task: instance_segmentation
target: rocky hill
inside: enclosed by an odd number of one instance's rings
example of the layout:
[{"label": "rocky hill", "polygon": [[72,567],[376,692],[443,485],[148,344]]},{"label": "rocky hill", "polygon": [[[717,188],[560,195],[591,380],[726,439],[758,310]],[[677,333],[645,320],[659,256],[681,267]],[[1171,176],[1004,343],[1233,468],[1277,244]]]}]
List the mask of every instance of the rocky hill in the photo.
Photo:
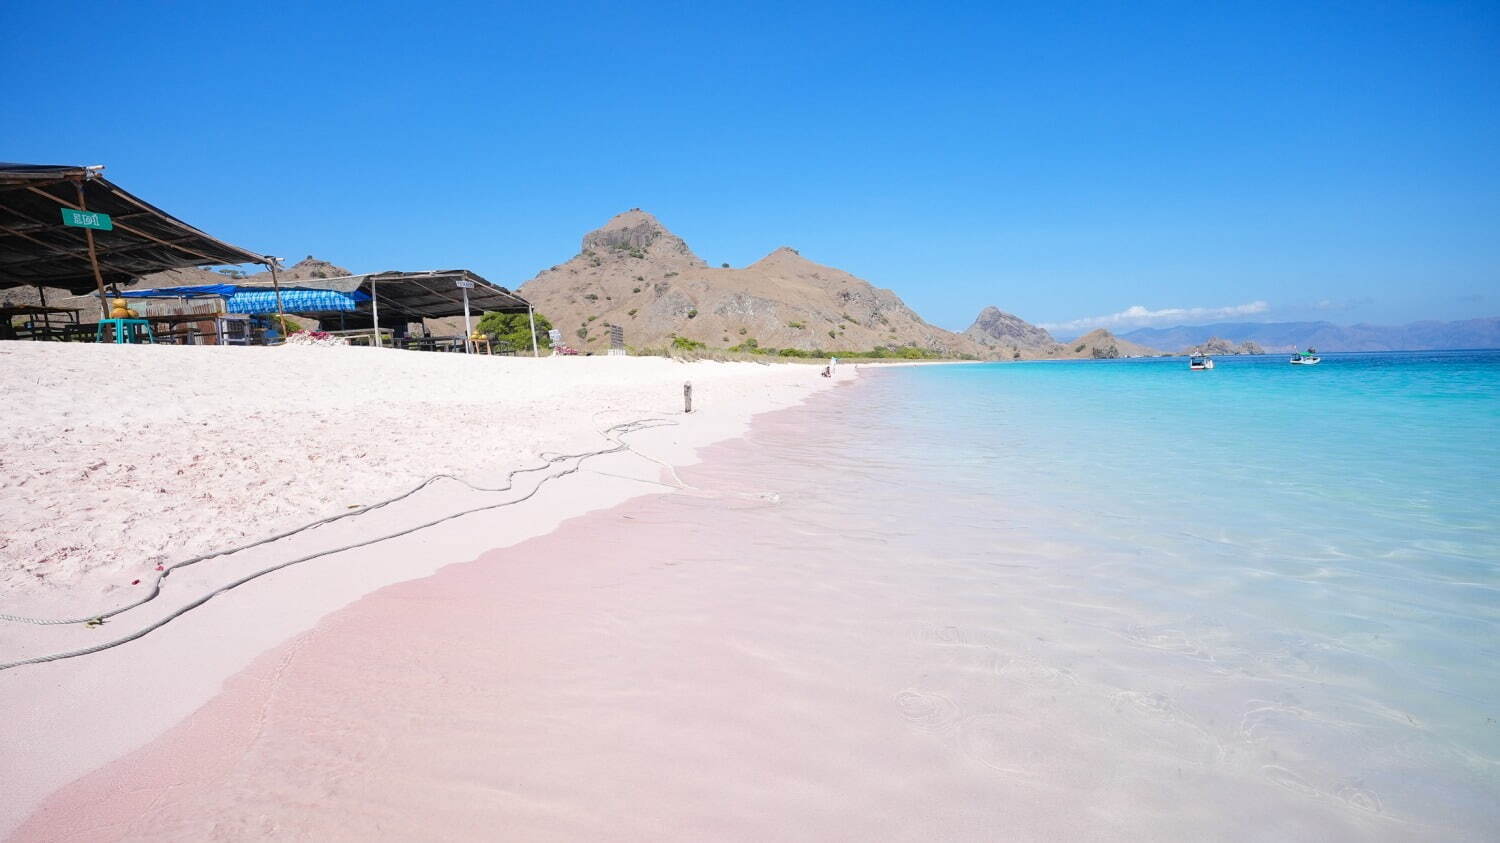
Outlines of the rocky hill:
[{"label": "rocky hill", "polygon": [[1208,355],[1212,356],[1257,355],[1267,353],[1260,345],[1253,341],[1248,341],[1236,344],[1228,340],[1214,337],[1205,342],[1182,351],[1183,355]]},{"label": "rocky hill", "polygon": [[649,213],[636,209],[618,215],[583,238],[580,252],[565,262],[539,273],[518,290],[561,330],[566,343],[595,352],[607,347],[607,325],[623,325],[626,344],[636,348],[664,347],[679,337],[717,348],[745,347],[862,351],[882,347],[912,346],[945,356],[986,356],[987,349],[973,340],[927,324],[897,296],[841,270],[812,262],[790,247],[781,247],[746,268],[711,267]]},{"label": "rocky hill", "polygon": [[985,307],[963,335],[986,347],[1000,352],[1002,357],[1012,357],[1017,353],[1042,352],[1058,344],[1055,339],[1045,330],[992,306]]},{"label": "rocky hill", "polygon": [[1135,343],[1115,336],[1105,329],[1098,329],[1067,343],[1061,343],[1055,353],[1048,355],[1052,357],[1082,359],[1112,359],[1130,357],[1140,357],[1163,356],[1164,352]]},{"label": "rocky hill", "polygon": [[1118,338],[1102,328],[1066,343],[1059,343],[1045,330],[990,305],[985,308],[963,335],[985,347],[994,356],[1004,359],[1112,359],[1122,357],[1159,356],[1162,352]]}]

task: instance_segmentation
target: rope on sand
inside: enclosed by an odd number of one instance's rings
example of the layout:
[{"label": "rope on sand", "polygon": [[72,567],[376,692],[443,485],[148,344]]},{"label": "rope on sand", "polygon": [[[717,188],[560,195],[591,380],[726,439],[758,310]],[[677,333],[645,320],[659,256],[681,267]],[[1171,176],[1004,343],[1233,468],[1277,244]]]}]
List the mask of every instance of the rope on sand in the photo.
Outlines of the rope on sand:
[{"label": "rope on sand", "polygon": [[91,654],[115,647],[143,637],[219,595],[267,574],[321,557],[366,546],[413,533],[468,514],[515,505],[534,497],[546,483],[580,471],[585,461],[591,458],[628,450],[654,462],[660,461],[634,450],[621,438],[628,434],[657,427],[674,426],[678,423],[660,418],[646,418],[614,425],[599,432],[615,445],[611,447],[575,454],[541,454],[542,465],[509,471],[505,486],[493,488],[477,486],[451,474],[433,475],[406,492],[380,502],[316,521],[248,544],[191,558],[168,566],[158,573],[148,594],[135,602],[88,617],[64,619],[43,619],[0,614],[0,620],[38,625],[101,624],[107,619],[139,607],[159,596],[162,583],[172,571],[205,561],[278,541],[313,528],[370,512],[407,498],[440,479],[452,480],[479,492],[504,492],[512,489],[517,475],[545,470],[558,463],[575,460],[574,464],[561,471],[544,476],[531,491],[519,498],[463,510],[396,532],[288,560],[248,574],[201,596],[132,634],[85,648],[40,656],[0,664],[0,671]]}]

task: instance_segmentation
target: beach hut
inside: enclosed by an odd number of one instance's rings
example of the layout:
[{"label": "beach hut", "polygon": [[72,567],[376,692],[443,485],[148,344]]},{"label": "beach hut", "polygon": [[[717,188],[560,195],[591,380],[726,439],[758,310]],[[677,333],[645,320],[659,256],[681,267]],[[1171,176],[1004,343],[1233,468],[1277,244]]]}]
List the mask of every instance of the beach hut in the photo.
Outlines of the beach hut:
[{"label": "beach hut", "polygon": [[[260,316],[283,312],[313,318],[326,325],[367,322],[368,326],[329,332],[363,339],[368,337],[372,345],[387,345],[384,333],[390,333],[390,345],[433,348],[444,345],[473,350],[469,343],[473,312],[527,313],[533,327],[533,354],[538,354],[531,303],[513,292],[490,282],[468,269],[413,272],[394,271],[320,279],[299,279],[273,289],[266,282],[244,279],[229,283],[181,287],[132,290],[120,294],[127,298],[156,299],[214,299],[216,311],[239,316]],[[410,323],[454,317],[465,318],[464,336],[405,338],[398,334]]]},{"label": "beach hut", "polygon": [[[279,260],[220,241],[134,196],[102,177],[104,167],[0,163],[0,289],[35,287],[41,304],[26,303],[16,309],[31,315],[46,306],[45,288],[62,289],[76,296],[97,293],[102,315],[109,312],[107,287],[128,285],[145,275],[194,266],[260,264],[270,269],[269,283],[233,283],[218,292],[199,290],[200,295],[219,295],[226,300],[225,312],[254,314],[293,313],[344,318],[368,314],[372,341],[382,345],[381,328],[397,329],[413,321],[464,316],[466,336],[456,339],[467,344],[472,311],[527,312],[532,318],[533,354],[537,353],[532,306],[511,291],[464,269],[415,272],[385,272],[325,279],[300,279],[284,292],[278,274]],[[162,298],[161,292],[129,291],[133,294]],[[296,291],[296,305],[288,307],[284,297]],[[182,298],[189,297],[188,288],[175,288]]]},{"label": "beach hut", "polygon": [[252,340],[249,324],[251,317],[272,314],[348,311],[357,311],[357,302],[368,299],[359,293],[345,294],[328,291],[299,289],[294,286],[265,289],[233,283],[132,289],[117,293],[119,297],[129,300],[139,299],[151,303],[146,319],[157,324],[158,336],[163,332],[188,343],[208,339],[218,344],[246,344]]},{"label": "beach hut", "polygon": [[62,289],[79,296],[97,292],[102,312],[108,313],[106,286],[129,284],[142,276],[171,269],[210,265],[261,264],[276,272],[276,260],[218,240],[128,192],[103,177],[103,165],[83,166],[0,163],[0,288],[35,287],[42,307],[46,307],[45,289]]},{"label": "beach hut", "polygon": [[[348,319],[353,313],[369,319],[369,329],[360,328],[346,333],[369,333],[373,344],[385,345],[381,330],[389,329],[396,341],[396,332],[407,324],[432,319],[463,317],[465,321],[465,337],[443,338],[460,341],[467,346],[467,337],[472,331],[472,313],[480,312],[527,313],[531,324],[533,355],[538,354],[533,307],[527,300],[507,288],[494,284],[468,269],[405,272],[393,271],[320,279],[298,279],[295,284],[299,291],[320,291],[348,296],[352,307],[341,306],[323,311],[287,305],[287,311],[327,321],[328,317]],[[256,284],[241,284],[242,291],[231,303],[231,308],[246,308],[237,312],[257,312],[248,308],[270,306],[269,298],[256,299],[245,294]],[[293,295],[289,290],[283,293],[284,298]]]}]

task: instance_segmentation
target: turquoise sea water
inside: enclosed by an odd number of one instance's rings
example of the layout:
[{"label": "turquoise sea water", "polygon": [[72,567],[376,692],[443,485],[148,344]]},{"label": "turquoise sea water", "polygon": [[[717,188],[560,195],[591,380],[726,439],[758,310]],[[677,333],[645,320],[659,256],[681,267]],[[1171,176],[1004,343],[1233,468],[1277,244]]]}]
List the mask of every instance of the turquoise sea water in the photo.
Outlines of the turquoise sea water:
[{"label": "turquoise sea water", "polygon": [[[982,740],[989,749],[1051,740],[1024,711],[1046,711],[1050,731],[1089,736],[1043,752],[1030,751],[1012,767],[1053,769],[1057,781],[1073,782],[1088,768],[1107,769],[1119,787],[1140,787],[1138,804],[1171,792],[1210,815],[1325,818],[1288,827],[1288,836],[1317,838],[1323,820],[1345,834],[1393,839],[1496,839],[1500,835],[1500,352],[1330,354],[1316,367],[1289,366],[1284,355],[1217,359],[1217,369],[1192,373],[1183,358],[917,367],[877,371],[836,400],[836,408],[814,406],[818,427],[766,425],[751,439],[769,467],[780,463],[818,470],[740,469],[784,491],[783,519],[797,533],[811,536],[837,523],[869,562],[905,576],[917,620],[929,618],[932,663],[905,698],[919,716],[941,706],[990,713],[1004,735]],[[1273,827],[1145,826],[1164,836],[1279,838]],[[1136,776],[1181,779],[1172,785],[1118,785]]]}]

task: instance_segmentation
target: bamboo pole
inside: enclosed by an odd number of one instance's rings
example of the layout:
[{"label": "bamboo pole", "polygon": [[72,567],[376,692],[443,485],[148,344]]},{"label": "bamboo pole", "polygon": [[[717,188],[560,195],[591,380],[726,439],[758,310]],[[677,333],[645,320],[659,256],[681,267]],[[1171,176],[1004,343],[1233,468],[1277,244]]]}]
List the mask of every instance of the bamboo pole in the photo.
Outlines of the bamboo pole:
[{"label": "bamboo pole", "polygon": [[[91,228],[84,228],[92,270],[95,277],[101,310],[101,321],[109,317],[109,307],[95,248],[94,236]],[[84,190],[81,181],[76,181],[75,185],[77,192],[79,206],[78,210],[87,211]],[[120,326],[116,325],[116,331],[120,331]]]}]

